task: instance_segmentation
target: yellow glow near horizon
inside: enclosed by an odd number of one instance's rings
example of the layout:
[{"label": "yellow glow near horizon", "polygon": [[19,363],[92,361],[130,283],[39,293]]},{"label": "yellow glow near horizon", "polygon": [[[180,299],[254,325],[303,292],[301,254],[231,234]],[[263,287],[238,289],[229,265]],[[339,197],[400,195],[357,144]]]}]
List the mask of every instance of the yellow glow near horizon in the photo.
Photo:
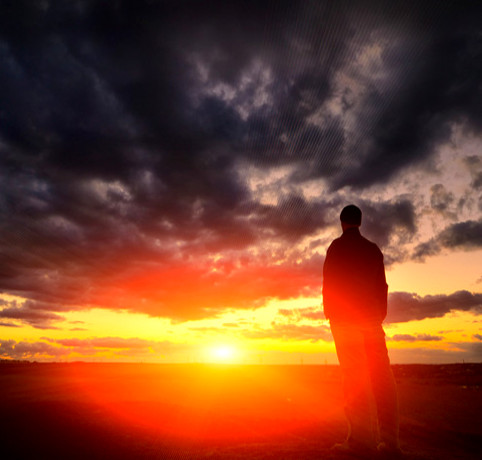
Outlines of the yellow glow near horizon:
[{"label": "yellow glow near horizon", "polygon": [[[317,340],[309,334],[303,335],[303,327],[328,327],[327,320],[310,319],[301,315],[301,311],[307,308],[314,312],[322,309],[321,296],[283,300],[271,299],[263,306],[256,309],[232,309],[216,317],[175,323],[165,318],[154,318],[142,313],[134,313],[122,310],[93,309],[59,313],[66,319],[52,324],[54,329],[40,329],[15,321],[19,327],[0,327],[0,334],[18,342],[33,343],[37,341],[62,349],[62,340],[74,339],[89,341],[96,338],[112,338],[139,339],[153,342],[152,348],[148,343],[144,348],[106,348],[96,345],[92,348],[71,346],[69,355],[46,359],[110,361],[183,362],[201,362],[233,364],[252,363],[336,363],[336,356],[333,342],[326,335],[324,340]],[[457,343],[477,342],[482,332],[482,323],[478,316],[468,312],[453,312],[441,317],[384,325],[389,340],[388,347],[395,352],[394,364],[401,360],[410,361],[409,353],[419,350],[444,351],[455,351]],[[420,295],[444,293],[440,285],[438,291],[421,292]],[[396,271],[391,273],[391,292],[397,284],[394,278]],[[282,326],[290,324],[294,327],[284,332]],[[476,271],[472,270],[472,278],[476,280]],[[407,351],[404,355],[396,354],[400,351]],[[285,314],[281,309],[294,312]],[[24,299],[16,298],[18,302],[22,303]],[[428,265],[418,264],[424,269]]]}]

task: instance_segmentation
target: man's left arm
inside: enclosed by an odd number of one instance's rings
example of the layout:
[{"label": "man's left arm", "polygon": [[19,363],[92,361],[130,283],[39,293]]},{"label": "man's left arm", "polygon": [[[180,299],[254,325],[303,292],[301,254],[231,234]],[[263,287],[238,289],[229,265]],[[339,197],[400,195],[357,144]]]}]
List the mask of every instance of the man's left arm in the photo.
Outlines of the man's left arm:
[{"label": "man's left arm", "polygon": [[380,251],[380,256],[376,276],[376,280],[377,292],[378,304],[380,309],[380,313],[382,316],[382,320],[386,318],[387,312],[387,305],[388,289],[388,285],[386,281],[385,269],[384,264],[383,255]]}]

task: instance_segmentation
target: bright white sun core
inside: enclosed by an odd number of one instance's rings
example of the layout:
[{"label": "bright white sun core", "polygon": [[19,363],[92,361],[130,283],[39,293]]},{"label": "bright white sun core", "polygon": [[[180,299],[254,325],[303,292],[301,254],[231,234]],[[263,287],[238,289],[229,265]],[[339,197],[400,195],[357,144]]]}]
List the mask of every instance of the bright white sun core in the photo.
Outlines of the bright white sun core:
[{"label": "bright white sun core", "polygon": [[221,344],[219,345],[215,345],[211,346],[208,350],[208,360],[212,362],[226,363],[230,363],[238,361],[239,355],[238,350],[232,345]]}]

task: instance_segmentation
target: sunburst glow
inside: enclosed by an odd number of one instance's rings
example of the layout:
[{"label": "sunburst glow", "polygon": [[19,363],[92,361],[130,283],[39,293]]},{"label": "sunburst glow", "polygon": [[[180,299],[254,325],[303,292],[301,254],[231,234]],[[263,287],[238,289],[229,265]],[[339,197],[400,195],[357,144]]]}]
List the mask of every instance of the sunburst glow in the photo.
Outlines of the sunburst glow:
[{"label": "sunburst glow", "polygon": [[212,346],[208,350],[208,361],[213,362],[219,362],[230,363],[238,361],[239,357],[239,353],[235,346],[224,344],[220,344]]}]

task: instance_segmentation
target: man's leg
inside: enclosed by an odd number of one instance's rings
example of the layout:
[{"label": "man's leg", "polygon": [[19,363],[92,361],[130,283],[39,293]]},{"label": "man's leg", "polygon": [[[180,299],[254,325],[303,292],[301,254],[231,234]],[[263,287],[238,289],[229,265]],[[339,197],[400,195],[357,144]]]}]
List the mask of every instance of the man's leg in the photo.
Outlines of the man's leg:
[{"label": "man's leg", "polygon": [[343,378],[343,386],[345,401],[345,411],[349,425],[348,441],[351,446],[356,448],[358,446],[372,448],[374,447],[374,440],[371,420],[370,395],[367,367],[367,362],[365,354],[364,339],[363,335],[357,327],[335,324],[331,323],[331,328],[335,343],[338,358],[342,372]]},{"label": "man's leg", "polygon": [[381,441],[390,449],[399,449],[399,414],[398,399],[395,380],[391,368],[385,340],[385,334],[381,325],[377,324],[365,330],[365,345],[372,387],[376,403]]}]

